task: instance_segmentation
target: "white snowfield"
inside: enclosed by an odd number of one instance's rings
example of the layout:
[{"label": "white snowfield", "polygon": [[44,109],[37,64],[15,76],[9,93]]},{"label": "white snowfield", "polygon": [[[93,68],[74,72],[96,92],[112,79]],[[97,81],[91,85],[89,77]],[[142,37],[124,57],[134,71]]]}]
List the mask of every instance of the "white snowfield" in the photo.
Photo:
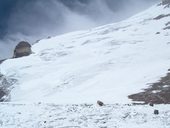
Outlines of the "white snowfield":
[{"label": "white snowfield", "polygon": [[0,67],[0,71],[7,77],[17,79],[17,83],[13,85],[14,88],[11,92],[11,102],[28,103],[33,103],[41,102],[45,103],[68,104],[95,103],[97,100],[101,100],[105,103],[123,103],[121,104],[131,103],[127,96],[134,93],[141,91],[149,86],[149,84],[158,81],[161,76],[165,76],[170,65],[170,29],[163,30],[163,28],[167,27],[166,24],[170,21],[170,17],[164,17],[158,20],[152,19],[162,14],[166,15],[170,13],[170,8],[165,8],[162,6],[155,5],[149,9],[122,22],[110,24],[85,31],[80,31],[66,34],[42,40],[32,46],[33,54],[29,56],[16,59],[11,59],[4,62]]}]

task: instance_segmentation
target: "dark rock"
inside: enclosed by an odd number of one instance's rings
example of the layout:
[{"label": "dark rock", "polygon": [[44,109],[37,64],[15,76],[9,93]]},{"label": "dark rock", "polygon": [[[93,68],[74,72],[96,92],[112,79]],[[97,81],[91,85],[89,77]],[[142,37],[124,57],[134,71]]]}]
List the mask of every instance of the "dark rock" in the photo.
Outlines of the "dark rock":
[{"label": "dark rock", "polygon": [[6,96],[8,92],[6,88],[3,86],[4,82],[4,80],[5,80],[3,75],[1,73],[0,75],[0,102],[3,102],[4,100],[4,96]]},{"label": "dark rock", "polygon": [[155,105],[153,103],[149,103],[149,106],[153,107]]},{"label": "dark rock", "polygon": [[1,60],[0,59],[0,64],[4,62],[3,61],[7,60],[5,59]]},{"label": "dark rock", "polygon": [[168,17],[170,16],[170,14],[165,14],[167,15],[164,14],[162,14],[152,19],[157,20],[159,20],[163,18]]},{"label": "dark rock", "polygon": [[32,53],[31,46],[28,42],[22,41],[15,47],[13,58],[17,58],[30,55]]},{"label": "dark rock", "polygon": [[104,106],[104,103],[103,102],[98,100],[97,103],[99,106]]},{"label": "dark rock", "polygon": [[16,80],[11,78],[8,78],[3,75],[0,73],[0,102],[5,102],[10,100],[10,92],[13,87],[12,86],[15,82],[16,84]]},{"label": "dark rock", "polygon": [[4,89],[2,88],[0,88],[0,102],[4,101],[3,98],[6,94],[7,95]]},{"label": "dark rock", "polygon": [[154,110],[154,114],[157,115],[159,114],[159,110]]},{"label": "dark rock", "polygon": [[148,104],[152,102],[154,104],[170,104],[170,72],[168,72],[166,76],[161,78],[158,82],[150,84],[150,87],[145,89],[141,92],[134,94],[128,96],[129,99],[132,99],[132,101],[141,102],[145,102],[143,103]]},{"label": "dark rock", "polygon": [[156,34],[160,34],[160,32],[156,32]]},{"label": "dark rock", "polygon": [[166,26],[170,25],[170,22],[168,22],[165,24]]},{"label": "dark rock", "polygon": [[170,4],[170,0],[162,0],[162,4],[165,5]]},{"label": "dark rock", "polygon": [[170,29],[170,26],[166,27],[162,29],[165,30]]}]

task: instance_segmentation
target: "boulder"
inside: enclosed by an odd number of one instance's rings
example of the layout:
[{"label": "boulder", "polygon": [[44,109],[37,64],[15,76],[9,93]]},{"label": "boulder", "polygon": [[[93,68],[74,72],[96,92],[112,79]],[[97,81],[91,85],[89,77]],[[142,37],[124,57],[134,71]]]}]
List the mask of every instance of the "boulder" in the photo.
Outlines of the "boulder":
[{"label": "boulder", "polygon": [[149,103],[149,106],[153,107],[155,105],[153,103]]},{"label": "boulder", "polygon": [[97,103],[99,106],[104,106],[104,103],[102,101],[98,100]]},{"label": "boulder", "polygon": [[15,48],[13,58],[17,58],[30,55],[32,53],[31,46],[28,42],[24,41],[21,41]]},{"label": "boulder", "polygon": [[154,110],[154,114],[157,115],[159,114],[159,110]]}]

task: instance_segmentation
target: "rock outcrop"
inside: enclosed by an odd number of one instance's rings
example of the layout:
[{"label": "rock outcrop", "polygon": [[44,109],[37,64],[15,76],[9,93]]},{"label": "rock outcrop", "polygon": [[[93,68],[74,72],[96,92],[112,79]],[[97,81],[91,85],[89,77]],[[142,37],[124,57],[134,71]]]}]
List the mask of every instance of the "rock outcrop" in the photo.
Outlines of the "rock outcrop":
[{"label": "rock outcrop", "polygon": [[5,76],[0,73],[0,102],[9,101],[10,101],[10,91],[12,90],[13,86],[11,86],[17,82],[17,80],[16,79],[10,78],[9,78]]},{"label": "rock outcrop", "polygon": [[170,104],[170,74],[169,72],[166,76],[161,78],[158,82],[151,84],[149,88],[143,90],[143,92],[141,92],[127,96],[130,97],[128,98],[135,102],[142,102],[146,104],[150,103],[155,104]]},{"label": "rock outcrop", "polygon": [[0,64],[4,62],[2,61],[5,61],[5,59],[1,60],[0,59]]},{"label": "rock outcrop", "polygon": [[21,41],[15,48],[13,58],[17,58],[30,55],[32,53],[31,46],[28,42],[24,41]]},{"label": "rock outcrop", "polygon": [[169,4],[170,6],[170,0],[162,0],[162,4],[164,5]]}]

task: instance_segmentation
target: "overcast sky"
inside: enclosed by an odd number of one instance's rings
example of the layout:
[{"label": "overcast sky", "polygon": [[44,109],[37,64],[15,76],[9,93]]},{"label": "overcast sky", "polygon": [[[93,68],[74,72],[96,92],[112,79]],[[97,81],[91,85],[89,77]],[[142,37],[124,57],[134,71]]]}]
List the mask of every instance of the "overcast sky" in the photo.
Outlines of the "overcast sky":
[{"label": "overcast sky", "polygon": [[77,30],[86,29],[97,26],[105,24],[119,21],[131,16],[138,12],[144,10],[159,1],[157,0],[0,0],[0,58],[3,58],[11,56],[13,48],[18,42],[22,40],[26,40],[32,43],[36,40],[49,36],[51,36]]}]

